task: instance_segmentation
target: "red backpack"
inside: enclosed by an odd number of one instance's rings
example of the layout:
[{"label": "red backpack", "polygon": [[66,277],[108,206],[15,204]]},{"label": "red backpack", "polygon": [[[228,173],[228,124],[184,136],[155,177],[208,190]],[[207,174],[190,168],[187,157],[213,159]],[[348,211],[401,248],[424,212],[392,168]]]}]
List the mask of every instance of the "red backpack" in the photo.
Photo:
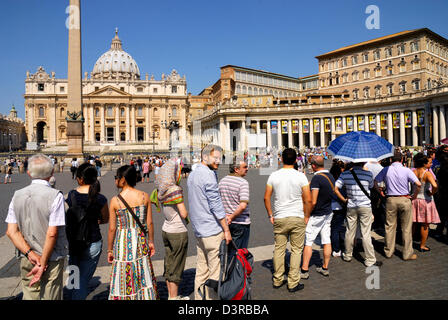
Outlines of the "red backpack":
[{"label": "red backpack", "polygon": [[[221,271],[219,281],[208,279],[201,287],[208,286],[212,288],[217,292],[220,299],[223,300],[251,300],[251,288],[252,280],[250,276],[252,272],[254,259],[251,253],[246,248],[238,249],[233,241],[230,243],[237,251],[227,265],[227,258],[228,248],[224,239],[220,246],[220,254]],[[205,297],[199,288],[198,290],[200,295],[205,299]]]}]

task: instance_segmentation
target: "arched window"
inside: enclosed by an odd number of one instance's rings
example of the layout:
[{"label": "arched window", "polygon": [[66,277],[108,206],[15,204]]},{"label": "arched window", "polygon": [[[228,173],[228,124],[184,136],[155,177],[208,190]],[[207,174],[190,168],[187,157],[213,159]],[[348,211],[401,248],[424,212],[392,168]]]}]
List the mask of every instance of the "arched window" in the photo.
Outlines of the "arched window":
[{"label": "arched window", "polygon": [[243,84],[242,90],[242,94],[247,94],[247,87],[244,85]]},{"label": "arched window", "polygon": [[248,94],[251,95],[252,95],[252,87],[248,87]]},{"label": "arched window", "polygon": [[236,94],[240,94],[241,92],[241,87],[242,86],[238,85],[236,87]]},{"label": "arched window", "polygon": [[95,139],[98,143],[100,140],[100,133],[96,132],[98,133],[95,133]]},{"label": "arched window", "polygon": [[258,88],[254,88],[254,95],[258,95]]},{"label": "arched window", "polygon": [[120,137],[120,141],[125,141],[126,140],[125,136],[126,137],[124,132],[121,132]]}]

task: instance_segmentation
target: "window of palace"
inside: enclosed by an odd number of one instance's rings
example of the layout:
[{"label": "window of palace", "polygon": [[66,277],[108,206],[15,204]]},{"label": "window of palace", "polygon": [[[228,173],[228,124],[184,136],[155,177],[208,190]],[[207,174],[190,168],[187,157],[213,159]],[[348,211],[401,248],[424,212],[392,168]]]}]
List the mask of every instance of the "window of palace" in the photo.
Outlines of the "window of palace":
[{"label": "window of palace", "polygon": [[363,56],[363,62],[368,62],[369,58],[368,60],[368,53],[364,53]]},{"label": "window of palace", "polygon": [[121,117],[125,117],[125,110],[126,109],[122,108],[120,110],[120,115]]},{"label": "window of palace", "polygon": [[158,109],[156,108],[154,108],[153,112],[154,116],[158,116]]},{"label": "window of palace", "polygon": [[431,79],[427,79],[427,89],[432,89],[432,84]]},{"label": "window of palace", "polygon": [[415,41],[417,42],[413,42],[410,44],[410,48],[411,52],[419,51],[419,42]]},{"label": "window of palace", "polygon": [[142,117],[143,115],[143,110],[142,106],[139,106],[137,110],[137,116]]},{"label": "window of palace", "polygon": [[60,89],[60,93],[64,93],[65,91],[65,87],[62,87],[61,85]]},{"label": "window of palace", "polygon": [[236,94],[240,94],[241,92],[241,87],[242,86],[238,85],[236,87]]},{"label": "window of palace", "polygon": [[177,93],[177,86],[172,86],[171,91],[171,93]]},{"label": "window of palace", "polygon": [[370,76],[370,71],[367,69],[366,69],[363,71],[363,75],[364,79],[368,79]]},{"label": "window of palace", "polygon": [[40,92],[44,91],[45,87],[43,83],[39,83],[38,86],[38,91],[42,91]]},{"label": "window of palace", "polygon": [[158,92],[157,88],[153,88],[153,92],[154,94],[158,93]]},{"label": "window of palace", "polygon": [[95,110],[95,117],[99,117],[100,115],[99,109],[97,107]]},{"label": "window of palace", "polygon": [[405,53],[405,44],[402,44],[398,45],[397,49],[398,51],[398,55],[406,54]]},{"label": "window of palace", "polygon": [[65,115],[65,110],[66,109],[62,108],[60,110],[60,117],[64,117]]},{"label": "window of palace", "polygon": [[385,51],[385,57],[388,58],[392,56],[392,48],[390,47],[388,48],[386,48]]},{"label": "window of palace", "polygon": [[348,73],[344,73],[342,77],[342,79],[343,83],[347,83],[348,81]]},{"label": "window of palace", "polygon": [[95,133],[95,139],[98,143],[100,140],[100,133],[96,132],[98,133]]},{"label": "window of palace", "polygon": [[45,111],[44,107],[39,107],[39,117],[45,117]]},{"label": "window of palace", "polygon": [[374,50],[374,58],[375,60],[379,60],[381,55],[380,50],[376,50],[375,52]]},{"label": "window of palace", "polygon": [[375,96],[377,97],[381,96],[381,85],[377,85],[375,88]]},{"label": "window of palace", "polygon": [[353,99],[356,100],[359,98],[359,89],[355,89],[354,91],[353,89]]},{"label": "window of palace", "polygon": [[177,116],[177,108],[173,107],[175,108],[172,108],[172,116],[175,117]]},{"label": "window of palace", "polygon": [[405,72],[406,70],[406,62],[405,64],[404,60],[402,60],[399,65],[399,68],[400,72]]},{"label": "window of palace", "polygon": [[358,56],[352,56],[352,65],[354,65],[358,64]]},{"label": "window of palace", "polygon": [[352,73],[352,77],[353,81],[358,81],[359,79],[359,73],[360,72],[356,71]]},{"label": "window of palace", "polygon": [[121,92],[122,91],[125,91],[125,87],[120,87]]},{"label": "window of palace", "polygon": [[252,87],[248,87],[248,94],[251,95],[252,95]]},{"label": "window of palace", "polygon": [[125,141],[126,140],[125,137],[126,137],[124,132],[121,132],[120,135],[120,141]]},{"label": "window of palace", "polygon": [[94,90],[97,91],[99,90],[99,87],[97,85]]},{"label": "window of palace", "polygon": [[420,90],[420,80],[418,79],[414,79],[412,83],[413,83],[413,89],[416,90]]},{"label": "window of palace", "polygon": [[406,91],[406,82],[400,82],[399,87],[400,85],[400,91],[401,93],[405,93]]},{"label": "window of palace", "polygon": [[370,89],[371,88],[367,87],[363,89],[364,98],[369,98],[370,94]]},{"label": "window of palace", "polygon": [[393,73],[393,67],[392,65],[388,65],[386,68],[387,72],[387,75],[392,75]]},{"label": "window of palace", "polygon": [[345,59],[342,59],[342,65],[343,67],[347,67],[347,58],[343,58]]},{"label": "window of palace", "polygon": [[388,84],[387,87],[387,93],[390,95],[394,94],[393,93],[393,84]]},{"label": "window of palace", "polygon": [[108,108],[107,106],[107,116],[109,117],[113,117],[113,109],[110,105]]},{"label": "window of palace", "polygon": [[143,88],[142,87],[138,87],[137,90],[137,92],[142,93],[143,92]]}]

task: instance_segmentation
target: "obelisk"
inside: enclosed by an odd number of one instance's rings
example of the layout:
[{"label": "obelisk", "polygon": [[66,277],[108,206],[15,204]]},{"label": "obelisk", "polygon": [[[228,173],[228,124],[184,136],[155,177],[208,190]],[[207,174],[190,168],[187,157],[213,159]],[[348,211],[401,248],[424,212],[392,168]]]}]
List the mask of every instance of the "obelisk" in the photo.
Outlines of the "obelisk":
[{"label": "obelisk", "polygon": [[67,118],[67,141],[68,145],[67,152],[67,156],[72,157],[83,158],[83,122],[84,120],[82,112],[82,85],[81,40],[81,11],[80,0],[70,0],[70,5],[68,9],[69,15],[67,22],[67,27],[69,31],[68,60],[68,73]]}]

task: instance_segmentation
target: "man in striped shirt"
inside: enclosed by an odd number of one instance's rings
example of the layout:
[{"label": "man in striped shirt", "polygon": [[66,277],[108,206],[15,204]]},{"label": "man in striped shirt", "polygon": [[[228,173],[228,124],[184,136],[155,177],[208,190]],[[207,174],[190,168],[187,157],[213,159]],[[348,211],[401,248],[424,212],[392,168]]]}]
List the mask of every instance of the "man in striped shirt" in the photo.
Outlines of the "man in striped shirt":
[{"label": "man in striped shirt", "polygon": [[[342,256],[344,261],[348,262],[352,261],[354,243],[359,219],[362,238],[362,242],[365,254],[365,259],[364,263],[366,267],[374,265],[381,266],[382,262],[376,260],[374,249],[371,238],[371,227],[373,219],[369,189],[373,188],[374,184],[373,176],[371,172],[363,169],[364,163],[355,163],[352,170],[344,171],[336,182],[335,188],[335,192],[338,198],[347,204],[347,229],[345,239],[345,252]],[[339,190],[346,186],[347,198],[343,197]],[[367,194],[365,194],[355,179],[356,175]]]},{"label": "man in striped shirt", "polygon": [[[248,171],[248,164],[242,159],[238,159],[230,165],[230,174],[223,178],[219,183],[219,190],[226,215],[227,222],[233,239],[236,245],[239,249],[248,247],[250,228],[249,194],[249,182],[242,177],[245,177]],[[229,258],[232,256],[233,251],[230,251]]]}]

